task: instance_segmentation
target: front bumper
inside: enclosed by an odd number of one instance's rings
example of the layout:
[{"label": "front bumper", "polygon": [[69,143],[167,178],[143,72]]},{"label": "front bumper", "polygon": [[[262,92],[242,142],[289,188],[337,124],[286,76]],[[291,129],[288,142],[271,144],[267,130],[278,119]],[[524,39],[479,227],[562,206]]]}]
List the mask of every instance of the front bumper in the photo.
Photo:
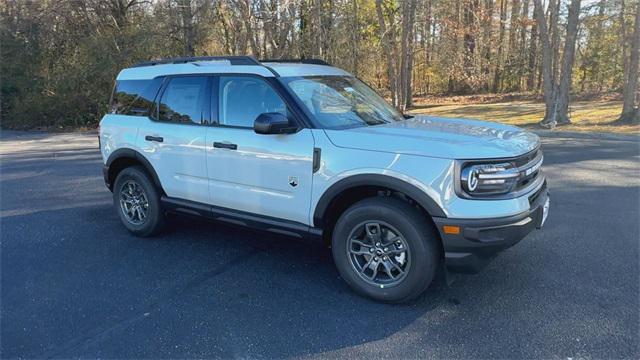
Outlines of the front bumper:
[{"label": "front bumper", "polygon": [[[546,182],[541,188],[529,197],[530,207],[528,211],[514,216],[499,218],[477,219],[465,219],[433,218],[442,240],[445,254],[445,264],[449,270],[471,273],[479,272],[497,253],[516,244],[532,231],[542,226],[543,208],[549,196]],[[444,226],[458,227],[459,231],[457,234],[445,233]]]}]

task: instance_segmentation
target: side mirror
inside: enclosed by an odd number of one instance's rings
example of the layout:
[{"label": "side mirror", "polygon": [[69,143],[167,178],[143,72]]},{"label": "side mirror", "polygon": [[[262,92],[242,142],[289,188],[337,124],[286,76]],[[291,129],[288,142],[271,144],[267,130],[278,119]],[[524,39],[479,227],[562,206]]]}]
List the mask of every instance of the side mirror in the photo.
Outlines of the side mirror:
[{"label": "side mirror", "polygon": [[262,134],[278,134],[293,133],[298,129],[290,126],[289,119],[284,115],[280,113],[263,113],[258,116],[254,122],[254,129],[255,133]]}]

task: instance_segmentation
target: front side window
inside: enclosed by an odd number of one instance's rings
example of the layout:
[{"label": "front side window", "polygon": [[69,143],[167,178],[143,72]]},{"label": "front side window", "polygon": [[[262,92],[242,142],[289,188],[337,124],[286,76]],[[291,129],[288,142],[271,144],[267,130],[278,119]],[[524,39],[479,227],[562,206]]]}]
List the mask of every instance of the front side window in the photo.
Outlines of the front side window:
[{"label": "front side window", "polygon": [[175,77],[170,79],[166,87],[158,104],[158,119],[162,121],[178,123],[190,123],[201,124],[203,120],[204,101],[206,94],[207,77],[189,76],[187,77]]},{"label": "front side window", "polygon": [[282,79],[311,114],[316,125],[321,128],[332,129],[337,129],[377,125],[404,120],[403,116],[370,88],[355,77],[347,76],[311,76],[307,77],[291,77]]},{"label": "front side window", "polygon": [[287,117],[287,108],[284,102],[271,86],[263,80],[258,78],[245,76],[220,76],[218,95],[219,103],[219,124],[229,126],[252,128],[255,120],[261,113],[275,112],[283,114]]}]

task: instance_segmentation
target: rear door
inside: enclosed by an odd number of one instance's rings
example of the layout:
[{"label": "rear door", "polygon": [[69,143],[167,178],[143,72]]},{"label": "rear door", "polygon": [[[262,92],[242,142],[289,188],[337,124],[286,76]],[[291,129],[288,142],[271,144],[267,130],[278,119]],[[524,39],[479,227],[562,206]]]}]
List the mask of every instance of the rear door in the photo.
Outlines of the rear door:
[{"label": "rear door", "polygon": [[147,119],[147,123],[139,127],[137,139],[139,147],[145,156],[153,166],[167,195],[172,197],[205,203],[209,202],[205,141],[206,137],[206,125],[210,116],[210,102],[211,76],[173,76],[167,78],[157,98],[156,105],[151,117]]},{"label": "rear door", "polygon": [[216,123],[207,129],[207,164],[210,196],[212,205],[307,224],[309,210],[312,181],[314,140],[310,129],[302,128],[297,133],[272,135],[256,134],[253,129],[253,122],[259,114],[269,112],[279,112],[287,115],[292,123],[296,122],[282,97],[273,86],[262,77],[240,75],[224,75],[214,79],[212,109]]}]

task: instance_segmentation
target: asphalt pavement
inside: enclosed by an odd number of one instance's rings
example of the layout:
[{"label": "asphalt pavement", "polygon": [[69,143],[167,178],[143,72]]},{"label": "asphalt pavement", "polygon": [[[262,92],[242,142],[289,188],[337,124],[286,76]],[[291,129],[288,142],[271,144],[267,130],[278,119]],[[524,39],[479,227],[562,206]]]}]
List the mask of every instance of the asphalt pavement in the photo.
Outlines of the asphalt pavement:
[{"label": "asphalt pavement", "polygon": [[545,165],[550,184],[551,210],[545,228],[532,234],[494,260],[483,272],[475,275],[456,275],[451,286],[435,286],[417,300],[403,305],[383,305],[355,295],[340,278],[328,250],[320,243],[240,229],[205,221],[173,216],[168,231],[153,239],[132,238],[121,225],[101,176],[101,164],[96,135],[5,132],[0,137],[0,237],[1,243],[0,358],[278,358],[289,357],[356,358],[640,358],[640,143],[637,138],[619,139],[562,136],[544,137]]}]

